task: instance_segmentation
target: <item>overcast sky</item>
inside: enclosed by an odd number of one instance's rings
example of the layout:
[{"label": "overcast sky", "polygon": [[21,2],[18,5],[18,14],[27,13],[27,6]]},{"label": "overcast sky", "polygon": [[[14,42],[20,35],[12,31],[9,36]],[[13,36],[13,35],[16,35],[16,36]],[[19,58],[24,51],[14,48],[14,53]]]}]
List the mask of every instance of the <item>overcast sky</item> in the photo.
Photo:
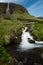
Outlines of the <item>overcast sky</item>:
[{"label": "overcast sky", "polygon": [[43,18],[43,0],[0,0],[0,2],[11,2],[23,5],[28,11],[31,15],[36,16],[42,16]]}]

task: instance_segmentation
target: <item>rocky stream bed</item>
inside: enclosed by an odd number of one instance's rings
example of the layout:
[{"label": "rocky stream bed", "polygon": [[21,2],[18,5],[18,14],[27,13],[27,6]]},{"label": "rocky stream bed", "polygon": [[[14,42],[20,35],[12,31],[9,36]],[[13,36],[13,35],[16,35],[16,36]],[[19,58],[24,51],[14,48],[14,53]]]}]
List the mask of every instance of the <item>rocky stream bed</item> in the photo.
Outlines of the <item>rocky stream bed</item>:
[{"label": "rocky stream bed", "polygon": [[11,65],[43,65],[43,48],[37,48],[25,51],[26,52],[17,51],[17,49],[18,45],[14,45],[12,42],[12,44],[5,46],[4,46],[7,51],[12,57]]},{"label": "rocky stream bed", "polygon": [[[18,43],[18,44],[17,43],[16,44],[14,42],[12,42],[10,44],[4,46],[6,50],[11,55],[12,58],[11,65],[43,65],[43,46],[42,47],[40,46],[40,47],[34,47],[34,48],[31,48],[29,49],[29,44],[31,47],[34,46],[34,43],[32,43],[33,45],[31,45],[31,43],[29,43],[27,38],[29,37],[30,39],[33,39],[30,34],[26,31],[27,28],[26,29],[23,29],[23,32],[21,38],[22,43]],[[18,48],[20,44],[24,44],[22,45],[23,47],[22,46],[23,50],[24,50],[24,48],[28,45],[28,49],[24,51],[18,50]],[[29,34],[29,36],[28,35]],[[23,45],[25,45],[23,46]],[[28,33],[28,34],[27,34]],[[25,47],[24,47],[25,46]]]}]

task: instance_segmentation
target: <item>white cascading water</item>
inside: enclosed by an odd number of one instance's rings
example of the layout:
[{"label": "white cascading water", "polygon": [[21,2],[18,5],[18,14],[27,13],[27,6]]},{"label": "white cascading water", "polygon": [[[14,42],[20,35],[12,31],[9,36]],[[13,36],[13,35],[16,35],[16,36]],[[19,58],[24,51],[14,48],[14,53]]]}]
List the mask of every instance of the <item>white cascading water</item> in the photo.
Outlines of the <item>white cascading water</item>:
[{"label": "white cascading water", "polygon": [[6,14],[10,14],[10,12],[9,3],[8,3],[6,11]]},{"label": "white cascading water", "polygon": [[[25,51],[29,49],[37,48],[37,47],[43,47],[42,45],[40,45],[41,43],[43,43],[43,42],[34,41],[36,42],[36,44],[31,44],[31,43],[29,43],[29,39],[33,40],[33,38],[28,31],[26,33],[27,27],[25,27],[25,29],[22,29],[22,36],[21,37],[22,40],[21,40],[21,43],[20,42],[19,49],[18,49],[18,52],[20,49],[21,51]],[[39,43],[39,44],[38,43]],[[38,44],[38,45],[37,44]]]},{"label": "white cascading water", "polygon": [[36,45],[37,44],[43,45],[43,41],[35,41]]}]

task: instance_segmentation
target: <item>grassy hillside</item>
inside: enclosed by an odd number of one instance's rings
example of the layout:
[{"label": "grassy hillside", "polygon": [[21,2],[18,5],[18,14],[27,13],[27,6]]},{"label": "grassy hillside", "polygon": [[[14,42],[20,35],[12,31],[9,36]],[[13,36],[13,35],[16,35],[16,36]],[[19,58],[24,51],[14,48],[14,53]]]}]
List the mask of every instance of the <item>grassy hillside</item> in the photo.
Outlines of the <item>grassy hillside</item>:
[{"label": "grassy hillside", "polygon": [[[6,34],[10,34],[11,31],[12,33],[12,29],[18,29],[26,25],[22,24],[26,22],[27,23],[28,22],[29,23],[31,24],[29,25],[34,26],[34,31],[33,29],[32,34],[36,34],[37,35],[39,40],[43,40],[43,20],[42,19],[38,19],[30,15],[24,7],[20,5],[16,4],[14,4],[10,3],[10,15],[8,15],[6,14],[7,2],[6,4],[4,3],[0,3],[0,50],[1,54],[0,58],[1,56],[0,61],[1,61],[0,64],[5,65],[11,64],[10,63],[11,59],[10,61],[11,57],[10,58],[9,54],[7,54],[5,49],[4,49],[2,45],[4,44],[4,43],[3,39]],[[8,60],[7,58],[8,56]],[[32,23],[30,23],[30,22],[31,22]],[[6,60],[6,61],[5,62],[5,60]]]},{"label": "grassy hillside", "polygon": [[23,14],[28,13],[26,9],[23,7],[19,5],[15,4],[10,4],[10,15],[7,15],[6,12],[7,2],[6,4],[4,3],[0,3],[0,65],[6,65],[4,64],[9,65],[10,65],[10,63],[12,58],[10,56],[6,51],[3,46],[4,42],[3,38],[4,38],[5,35],[10,33],[12,30],[13,29],[18,29],[22,27],[24,25],[20,22],[22,21],[17,20],[18,17],[23,17]]},{"label": "grassy hillside", "polygon": [[[6,4],[5,3],[0,3],[0,13],[1,15],[0,15],[0,38],[3,38],[4,34],[6,33],[12,29],[14,28],[19,28],[20,26],[23,26],[23,23],[28,22],[29,24],[30,22],[34,22],[35,24],[33,24],[35,27],[34,28],[35,28],[35,30],[37,30],[36,32],[38,31],[38,29],[41,30],[40,33],[38,32],[40,34],[42,35],[43,31],[42,31],[43,27],[42,26],[43,26],[43,20],[42,19],[38,19],[32,16],[27,12],[27,10],[22,6],[17,4],[12,4],[11,2],[9,6],[10,7],[10,15],[8,15],[6,14],[6,9],[8,4],[7,3]],[[42,23],[40,24],[40,23]],[[42,24],[42,26],[41,25]],[[41,37],[42,38],[42,36]],[[37,23],[38,22],[38,23]],[[36,23],[37,23],[37,24]],[[39,36],[39,35],[38,35]]]}]

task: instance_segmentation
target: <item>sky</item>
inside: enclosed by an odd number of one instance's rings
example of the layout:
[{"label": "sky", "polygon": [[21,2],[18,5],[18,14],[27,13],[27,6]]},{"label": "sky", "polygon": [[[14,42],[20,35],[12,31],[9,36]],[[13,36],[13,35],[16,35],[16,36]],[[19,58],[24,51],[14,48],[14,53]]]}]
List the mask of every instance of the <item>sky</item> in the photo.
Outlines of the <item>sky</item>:
[{"label": "sky", "polygon": [[32,16],[38,17],[40,17],[38,16],[43,17],[43,0],[0,0],[0,2],[11,2],[19,4],[24,6],[27,10]]}]

